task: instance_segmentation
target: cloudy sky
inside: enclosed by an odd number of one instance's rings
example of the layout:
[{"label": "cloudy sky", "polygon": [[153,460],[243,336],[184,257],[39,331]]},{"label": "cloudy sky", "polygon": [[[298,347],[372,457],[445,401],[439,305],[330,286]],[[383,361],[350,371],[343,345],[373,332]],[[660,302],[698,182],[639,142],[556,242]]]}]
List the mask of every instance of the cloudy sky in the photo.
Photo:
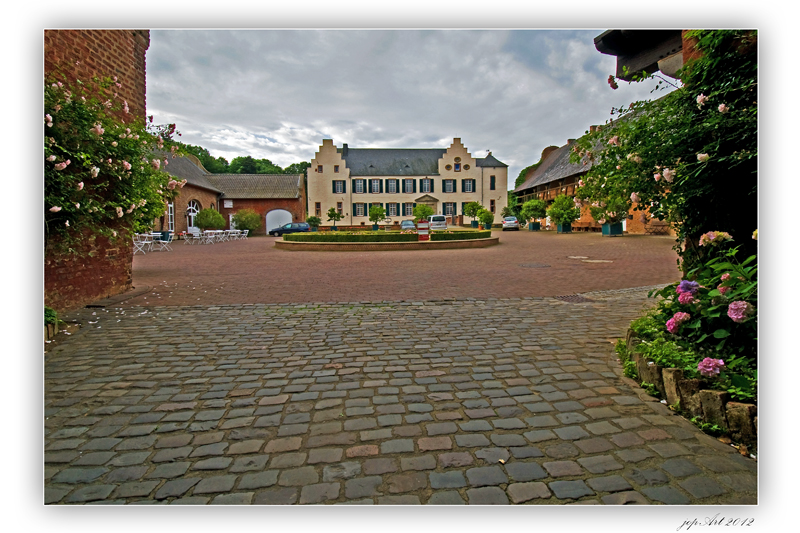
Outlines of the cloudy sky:
[{"label": "cloudy sky", "polygon": [[599,54],[592,40],[606,28],[585,30],[151,30],[151,43],[147,55],[147,106],[156,123],[176,123],[183,142],[206,147],[214,157],[233,158],[244,154],[267,159],[283,167],[295,162],[310,161],[323,138],[332,138],[338,147],[344,142],[355,148],[446,148],[458,136],[475,157],[484,157],[488,150],[509,166],[509,188],[523,168],[538,161],[543,149],[579,136],[591,125],[607,121],[611,108],[649,97],[655,83],[626,84],[614,92],[606,82],[615,69],[615,57]]}]

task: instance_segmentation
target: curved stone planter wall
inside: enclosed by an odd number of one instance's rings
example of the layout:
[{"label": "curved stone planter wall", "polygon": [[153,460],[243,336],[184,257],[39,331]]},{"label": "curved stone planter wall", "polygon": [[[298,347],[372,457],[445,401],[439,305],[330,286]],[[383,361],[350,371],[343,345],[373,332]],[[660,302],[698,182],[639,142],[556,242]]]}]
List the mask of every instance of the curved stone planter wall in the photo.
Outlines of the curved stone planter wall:
[{"label": "curved stone planter wall", "polygon": [[639,381],[653,384],[669,406],[679,402],[681,410],[691,417],[700,417],[704,422],[717,425],[729,431],[732,439],[751,447],[757,445],[757,409],[756,405],[731,401],[728,393],[721,391],[700,389],[702,381],[695,379],[684,379],[683,370],[672,368],[663,368],[644,358],[636,349],[642,341],[629,329],[626,340],[626,346],[631,359],[635,362],[639,376]]},{"label": "curved stone planter wall", "polygon": [[428,250],[474,248],[481,248],[499,244],[499,237],[491,237],[493,238],[462,240],[438,241],[384,242],[342,243],[338,242],[315,243],[309,242],[275,241],[275,247],[283,250],[302,251],[377,251],[400,250]]}]

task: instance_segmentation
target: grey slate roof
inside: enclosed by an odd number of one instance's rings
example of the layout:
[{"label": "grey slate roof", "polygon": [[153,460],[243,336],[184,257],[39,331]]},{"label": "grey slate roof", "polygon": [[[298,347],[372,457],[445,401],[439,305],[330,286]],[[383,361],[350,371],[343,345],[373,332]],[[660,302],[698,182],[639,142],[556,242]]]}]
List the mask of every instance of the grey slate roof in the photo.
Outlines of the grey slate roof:
[{"label": "grey slate roof", "polygon": [[[179,180],[186,179],[188,184],[210,190],[217,193],[223,192],[208,180],[210,174],[197,163],[193,161],[194,158],[190,156],[170,158],[171,156],[167,156],[168,165],[162,167],[162,169]],[[167,154],[162,154],[162,159],[163,157]]]},{"label": "grey slate roof", "polygon": [[262,199],[285,198],[299,198],[303,178],[303,174],[279,174],[275,175],[257,174],[210,174],[206,178],[223,192],[222,197],[228,199]]},{"label": "grey slate roof", "polygon": [[516,193],[568,177],[582,174],[589,170],[594,164],[590,161],[585,164],[580,163],[576,164],[569,161],[571,151],[574,141],[564,145],[550,153],[545,160],[533,173],[526,181],[513,191]]},{"label": "grey slate roof", "polygon": [[[448,150],[444,149],[385,149],[369,148],[365,149],[355,148],[339,148],[338,151],[342,156],[351,176],[425,176],[438,175],[438,162]],[[490,155],[485,158],[476,160],[476,166],[481,167],[506,167],[506,165]]]}]

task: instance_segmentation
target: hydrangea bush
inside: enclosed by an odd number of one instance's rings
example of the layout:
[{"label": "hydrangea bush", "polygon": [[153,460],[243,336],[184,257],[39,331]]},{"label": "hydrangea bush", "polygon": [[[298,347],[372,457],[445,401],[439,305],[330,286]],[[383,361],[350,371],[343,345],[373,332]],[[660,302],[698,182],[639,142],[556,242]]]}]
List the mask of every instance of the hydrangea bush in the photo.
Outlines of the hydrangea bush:
[{"label": "hydrangea bush", "polygon": [[656,308],[646,316],[634,322],[631,327],[643,341],[640,349],[644,356],[662,366],[682,369],[686,377],[703,379],[709,388],[729,391],[734,399],[756,400],[757,364],[757,265],[755,255],[740,262],[736,259],[738,247],[732,247],[729,239],[711,239],[704,263],[687,273],[688,278],[650,294],[660,297]]},{"label": "hydrangea bush", "polygon": [[173,180],[163,169],[180,151],[167,135],[174,133],[174,125],[164,128],[147,128],[144,120],[131,114],[127,102],[117,94],[122,85],[115,76],[70,83],[64,75],[57,71],[47,77],[44,88],[44,188],[45,244],[57,246],[63,252],[75,254],[81,241],[103,235],[113,240],[128,238],[127,233],[150,228],[154,219],[164,214],[165,202],[173,198],[185,183]]}]

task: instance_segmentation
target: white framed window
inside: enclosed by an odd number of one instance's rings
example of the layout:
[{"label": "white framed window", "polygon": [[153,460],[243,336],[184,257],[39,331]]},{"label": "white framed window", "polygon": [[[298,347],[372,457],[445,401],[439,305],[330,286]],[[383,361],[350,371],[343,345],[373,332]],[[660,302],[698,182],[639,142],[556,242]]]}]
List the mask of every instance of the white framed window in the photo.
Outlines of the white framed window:
[{"label": "white framed window", "polygon": [[188,228],[192,229],[196,229],[194,222],[196,216],[200,210],[200,204],[195,200],[193,200],[188,203],[186,214],[187,220],[187,224]]},{"label": "white framed window", "polygon": [[421,180],[421,192],[424,193],[430,193],[431,191],[431,180],[429,179],[425,179]]},{"label": "white framed window", "polygon": [[380,180],[371,180],[371,193],[380,193]]},{"label": "white framed window", "polygon": [[397,216],[397,204],[393,203],[389,203],[388,206],[388,216]]},{"label": "white framed window", "polygon": [[340,194],[344,193],[344,182],[338,180],[334,182],[334,187],[335,193]]},{"label": "white framed window", "polygon": [[469,193],[473,192],[473,180],[464,180],[464,191],[462,192],[469,192]]},{"label": "white framed window", "polygon": [[444,180],[444,192],[446,193],[450,193],[454,192],[454,180]]},{"label": "white framed window", "polygon": [[405,206],[405,211],[404,216],[413,216],[413,204],[411,203],[406,203]]},{"label": "white framed window", "polygon": [[445,204],[444,202],[444,214],[450,216],[454,215],[455,209],[455,203],[450,202],[446,202]]},{"label": "white framed window", "polygon": [[355,192],[358,193],[364,193],[364,181],[359,179],[360,180],[354,180],[355,188]]},{"label": "white framed window", "polygon": [[409,193],[413,192],[413,185],[414,183],[412,179],[405,179],[404,182],[404,188],[403,192],[405,193]]},{"label": "white framed window", "polygon": [[168,203],[168,230],[174,232],[175,228],[175,220],[174,203]]},{"label": "white framed window", "polygon": [[387,185],[388,193],[397,193],[397,180],[391,179],[393,180],[388,180]]},{"label": "white framed window", "polygon": [[365,204],[361,203],[357,203],[356,205],[355,203],[355,216],[365,216]]}]

